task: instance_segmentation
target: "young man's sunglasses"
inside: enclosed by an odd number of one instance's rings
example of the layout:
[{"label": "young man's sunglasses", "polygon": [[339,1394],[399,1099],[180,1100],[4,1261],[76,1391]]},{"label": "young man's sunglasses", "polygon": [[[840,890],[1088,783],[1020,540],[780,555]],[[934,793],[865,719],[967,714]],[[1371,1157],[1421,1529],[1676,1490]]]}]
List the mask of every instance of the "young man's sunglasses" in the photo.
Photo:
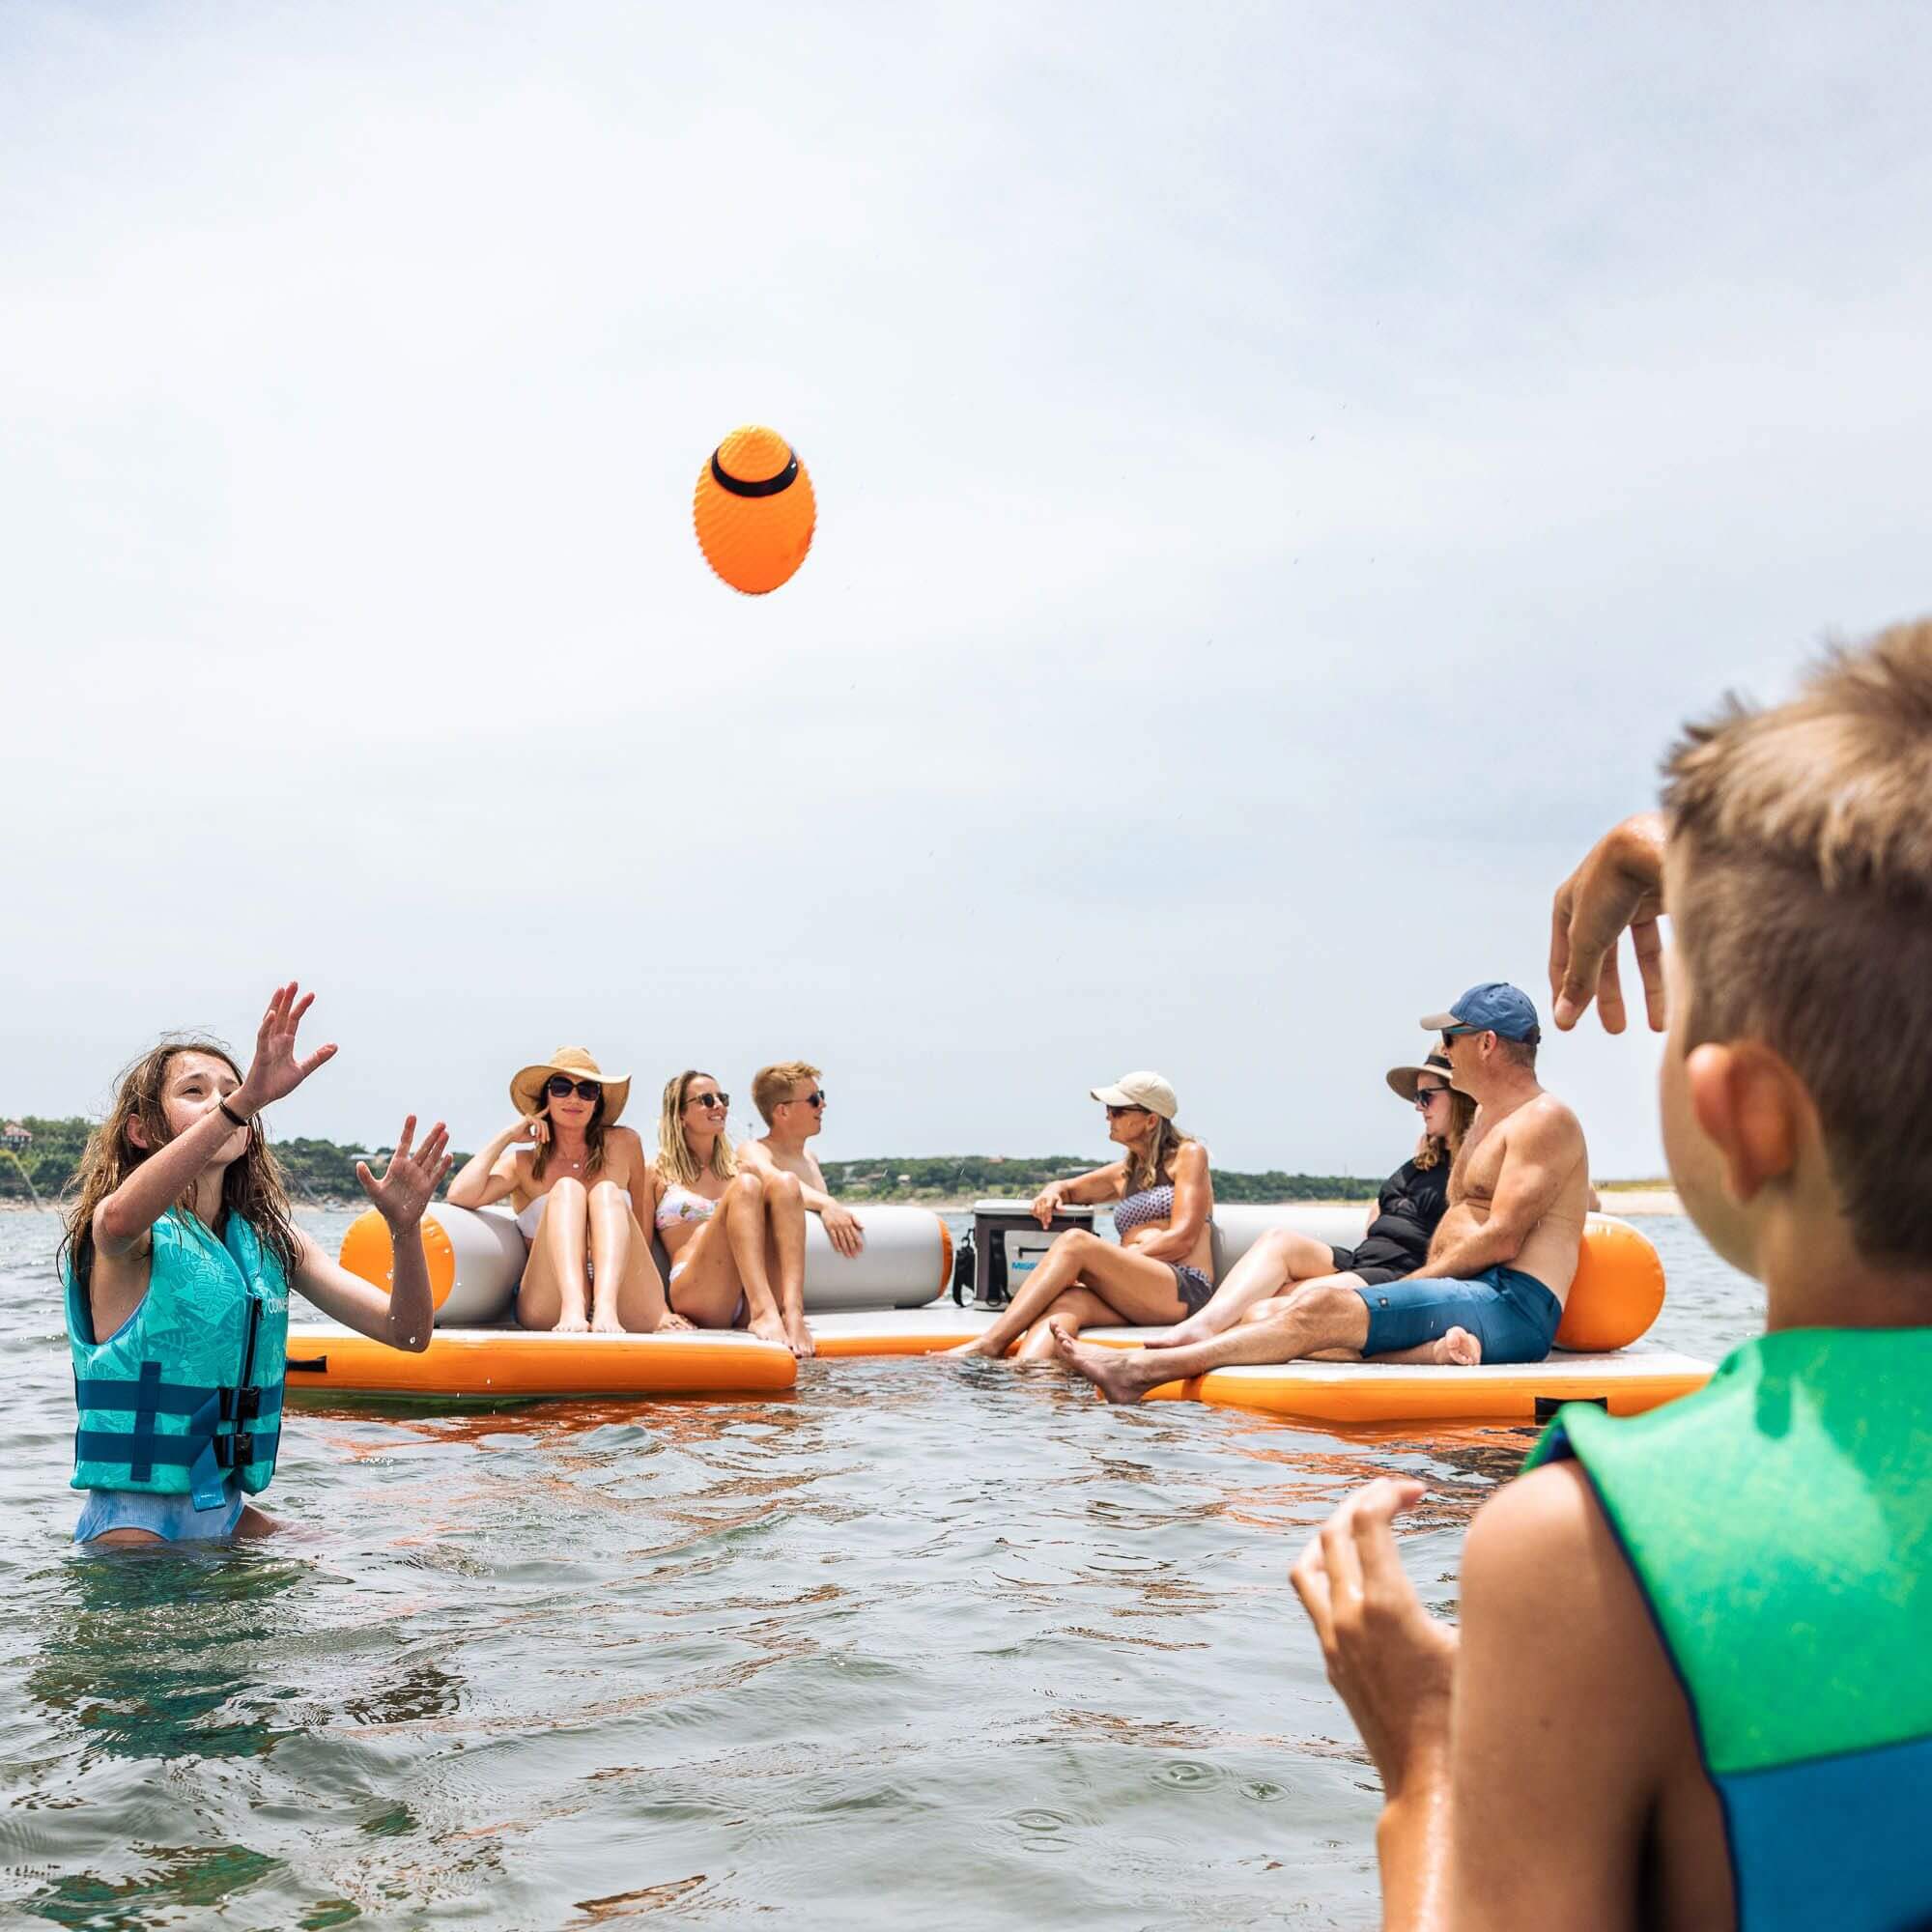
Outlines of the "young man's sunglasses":
[{"label": "young man's sunglasses", "polygon": [[721,1092],[707,1095],[690,1095],[686,1104],[698,1106],[708,1109],[714,1107],[729,1110],[730,1094]]},{"label": "young man's sunglasses", "polygon": [[549,1097],[558,1099],[570,1096],[573,1093],[581,1098],[594,1103],[603,1091],[600,1083],[589,1081],[575,1081],[561,1074],[553,1076],[547,1083],[545,1093]]},{"label": "young man's sunglasses", "polygon": [[822,1089],[804,1096],[799,1096],[789,1104],[803,1104],[821,1111],[826,1103],[826,1094]]}]

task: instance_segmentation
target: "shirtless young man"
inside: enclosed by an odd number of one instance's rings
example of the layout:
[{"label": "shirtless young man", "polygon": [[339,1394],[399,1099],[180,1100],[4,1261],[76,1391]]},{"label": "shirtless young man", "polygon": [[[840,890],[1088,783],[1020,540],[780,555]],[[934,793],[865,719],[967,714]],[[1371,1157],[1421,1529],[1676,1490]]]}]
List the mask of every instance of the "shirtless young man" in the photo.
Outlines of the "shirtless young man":
[{"label": "shirtless young man", "polygon": [[1432,1362],[1444,1365],[1539,1361],[1548,1352],[1576,1270],[1589,1197],[1587,1147],[1575,1114],[1535,1080],[1534,1060],[1540,1034],[1534,1006],[1521,991],[1502,981],[1470,988],[1447,1012],[1427,1017],[1420,1024],[1441,1032],[1455,1085],[1478,1102],[1478,1113],[1450,1178],[1448,1210],[1436,1229],[1425,1266],[1406,1279],[1371,1288],[1311,1283],[1221,1335],[1180,1349],[1124,1351],[1056,1337],[1056,1352],[1114,1403],[1136,1403],[1155,1386],[1234,1365],[1277,1363],[1312,1356]]},{"label": "shirtless young man", "polygon": [[864,1249],[865,1232],[857,1217],[828,1193],[822,1169],[806,1143],[822,1130],[826,1096],[820,1082],[820,1069],[802,1060],[760,1067],[752,1084],[753,1100],[769,1130],[764,1136],[739,1144],[740,1164],[763,1175],[789,1174],[799,1180],[805,1209],[818,1214],[833,1247],[846,1258],[854,1258]]}]

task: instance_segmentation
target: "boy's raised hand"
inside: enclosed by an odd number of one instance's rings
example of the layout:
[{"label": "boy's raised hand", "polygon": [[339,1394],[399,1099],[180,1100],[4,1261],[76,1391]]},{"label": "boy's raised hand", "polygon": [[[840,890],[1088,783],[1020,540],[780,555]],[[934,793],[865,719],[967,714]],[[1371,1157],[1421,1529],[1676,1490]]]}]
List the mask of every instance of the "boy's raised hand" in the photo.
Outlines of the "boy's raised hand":
[{"label": "boy's raised hand", "polygon": [[297,1035],[301,1020],[313,1001],[314,994],[300,995],[298,982],[290,982],[275,989],[258,1031],[256,1049],[237,1096],[252,1114],[291,1093],[338,1051],[334,1042],[326,1043],[304,1059],[297,1057]]},{"label": "boy's raised hand", "polygon": [[1621,1034],[1627,1019],[1617,953],[1623,932],[1629,929],[1641,979],[1649,1025],[1658,1032],[1667,1024],[1662,941],[1657,923],[1662,912],[1662,860],[1666,830],[1661,813],[1643,813],[1622,822],[1598,841],[1554,896],[1549,969],[1554,1022],[1558,1030],[1570,1030],[1595,999],[1605,1031]]},{"label": "boy's raised hand", "polygon": [[1403,1569],[1392,1529],[1393,1516],[1421,1499],[1425,1488],[1410,1478],[1381,1478],[1353,1493],[1328,1520],[1291,1571],[1291,1579],[1321,1639],[1329,1677],[1353,1717],[1392,1801],[1417,1776],[1438,1774],[1447,1766],[1451,1688],[1458,1646],[1457,1634],[1426,1610]]},{"label": "boy's raised hand", "polygon": [[361,1185],[392,1230],[414,1228],[453,1163],[447,1152],[448,1135],[444,1122],[438,1122],[418,1148],[412,1149],[416,1118],[409,1115],[382,1177],[377,1178],[366,1162],[357,1161],[356,1174]]}]

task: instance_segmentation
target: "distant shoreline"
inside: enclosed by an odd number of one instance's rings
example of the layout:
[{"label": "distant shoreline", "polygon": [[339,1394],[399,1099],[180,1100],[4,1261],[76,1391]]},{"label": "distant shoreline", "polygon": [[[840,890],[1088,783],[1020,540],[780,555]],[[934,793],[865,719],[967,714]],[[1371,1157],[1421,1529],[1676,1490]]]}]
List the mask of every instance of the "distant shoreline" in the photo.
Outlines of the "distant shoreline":
[{"label": "distant shoreline", "polygon": [[[1620,1217],[1680,1216],[1685,1213],[1679,1194],[1667,1181],[1628,1183],[1600,1187],[1603,1212]],[[854,1199],[852,1206],[862,1208],[868,1206],[923,1206],[942,1213],[969,1213],[979,1196],[931,1198],[909,1193],[895,1197],[869,1197]],[[1293,1208],[1322,1208],[1367,1207],[1376,1197],[1368,1195],[1292,1201],[1276,1204],[1234,1204],[1230,1205],[1276,1205]],[[368,1206],[365,1200],[325,1198],[294,1202],[295,1210],[342,1211]],[[0,1197],[0,1212],[58,1212],[51,1201],[37,1210],[29,1200]]]}]

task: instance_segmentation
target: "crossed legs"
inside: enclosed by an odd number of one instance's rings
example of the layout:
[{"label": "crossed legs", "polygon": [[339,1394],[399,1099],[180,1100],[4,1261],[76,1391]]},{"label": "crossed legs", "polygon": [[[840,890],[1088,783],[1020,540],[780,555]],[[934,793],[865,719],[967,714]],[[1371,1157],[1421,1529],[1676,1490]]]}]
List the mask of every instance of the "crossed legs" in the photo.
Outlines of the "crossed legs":
[{"label": "crossed legs", "polygon": [[1248,1248],[1205,1306],[1163,1337],[1151,1338],[1149,1347],[1174,1348],[1201,1342],[1225,1331],[1267,1299],[1309,1280],[1333,1276],[1335,1253],[1328,1244],[1288,1228],[1267,1231]]},{"label": "crossed legs", "polygon": [[[1265,1303],[1226,1331],[1198,1344],[1125,1351],[1082,1344],[1069,1332],[1053,1332],[1050,1345],[1066,1365],[1095,1384],[1111,1403],[1137,1403],[1154,1386],[1233,1366],[1276,1364],[1302,1358],[1359,1360],[1369,1333],[1369,1311],[1360,1293],[1341,1276],[1305,1284],[1281,1300]],[[1438,1341],[1415,1349],[1375,1357],[1376,1361],[1472,1365],[1481,1358],[1476,1339],[1462,1328],[1452,1328]]]},{"label": "crossed legs", "polygon": [[1170,1323],[1185,1313],[1172,1267],[1133,1247],[1107,1242],[1086,1230],[1072,1230],[1059,1236],[1008,1306],[977,1340],[948,1352],[957,1355],[1003,1356],[1014,1341],[1024,1336],[1018,1354],[1020,1360],[1041,1360],[1054,1351],[1049,1320],[1076,1333],[1081,1326],[1116,1322],[1150,1325]]}]

